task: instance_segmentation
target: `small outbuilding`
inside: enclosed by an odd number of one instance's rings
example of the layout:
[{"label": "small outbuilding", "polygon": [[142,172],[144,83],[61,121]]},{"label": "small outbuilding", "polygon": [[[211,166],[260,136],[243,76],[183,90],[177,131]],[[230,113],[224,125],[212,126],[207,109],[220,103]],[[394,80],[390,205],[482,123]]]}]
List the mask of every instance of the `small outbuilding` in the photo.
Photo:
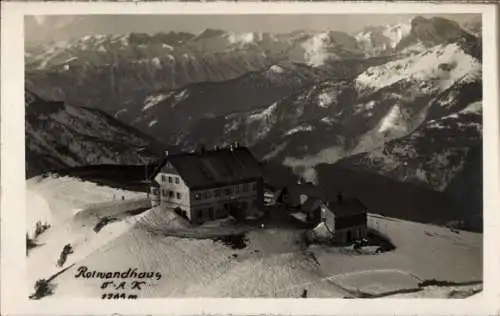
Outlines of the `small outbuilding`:
[{"label": "small outbuilding", "polygon": [[349,243],[366,238],[367,234],[367,208],[362,202],[355,198],[344,199],[340,193],[336,201],[329,201],[326,203],[322,203],[320,207],[314,211],[319,214],[320,220],[318,225],[323,224],[326,229],[332,237],[335,242],[344,243]]}]

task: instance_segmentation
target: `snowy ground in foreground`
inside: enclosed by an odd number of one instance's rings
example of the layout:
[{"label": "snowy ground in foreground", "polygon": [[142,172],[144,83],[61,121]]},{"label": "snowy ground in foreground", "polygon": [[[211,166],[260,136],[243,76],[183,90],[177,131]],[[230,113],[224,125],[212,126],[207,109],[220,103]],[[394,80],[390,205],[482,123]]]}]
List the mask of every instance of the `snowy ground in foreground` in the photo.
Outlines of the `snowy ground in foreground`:
[{"label": "snowy ground in foreground", "polygon": [[36,243],[41,245],[30,250],[28,258],[28,284],[31,289],[37,279],[50,277],[62,269],[55,265],[65,244],[71,243],[75,253],[69,256],[67,262],[63,268],[84,258],[111,240],[128,230],[133,225],[128,220],[109,224],[97,235],[93,230],[95,222],[100,219],[87,217],[84,213],[85,208],[97,203],[110,202],[114,200],[121,201],[122,196],[127,199],[143,197],[143,193],[132,192],[99,186],[93,183],[79,180],[71,177],[53,178],[35,177],[27,181],[26,205],[27,209],[27,227],[30,232],[38,220],[52,225],[50,228],[36,239]]},{"label": "snowy ground in foreground", "polygon": [[[99,271],[126,271],[129,267],[146,272],[161,272],[160,280],[153,280],[140,292],[140,297],[299,297],[306,288],[310,297],[344,297],[357,290],[373,294],[380,294],[410,289],[417,290],[420,279],[434,279],[460,282],[482,280],[482,235],[464,232],[455,233],[444,228],[371,215],[368,223],[389,236],[397,247],[395,251],[379,255],[349,255],[330,248],[315,246],[304,252],[300,244],[300,231],[287,229],[259,229],[247,233],[246,248],[233,249],[219,241],[208,239],[191,239],[166,236],[160,233],[164,227],[171,229],[189,229],[189,224],[172,213],[163,213],[157,208],[108,224],[97,234],[93,229],[93,218],[84,217],[86,205],[110,201],[122,195],[128,198],[143,197],[141,193],[125,192],[65,177],[61,178],[35,178],[28,181],[27,203],[36,196],[27,211],[51,220],[52,227],[37,240],[43,245],[32,250],[27,258],[30,291],[36,279],[49,277],[61,269],[54,266],[65,243],[73,242],[75,253],[68,257],[68,265],[76,263],[53,280],[55,287],[53,297],[69,296],[99,297],[105,292],[99,288],[104,280],[75,278],[80,266]],[[426,287],[417,292],[396,295],[398,297],[457,297],[471,295],[480,284],[469,287]],[[214,229],[209,225],[200,231]]]},{"label": "snowy ground in foreground", "polygon": [[482,234],[466,232],[455,233],[446,228],[371,215],[368,220],[368,225],[387,235],[396,246],[396,250],[382,255],[362,256],[347,256],[331,250],[327,248],[317,247],[313,250],[317,257],[325,274],[337,274],[363,270],[382,269],[394,269],[411,272],[423,279],[433,279],[460,282],[466,282],[482,280]]}]

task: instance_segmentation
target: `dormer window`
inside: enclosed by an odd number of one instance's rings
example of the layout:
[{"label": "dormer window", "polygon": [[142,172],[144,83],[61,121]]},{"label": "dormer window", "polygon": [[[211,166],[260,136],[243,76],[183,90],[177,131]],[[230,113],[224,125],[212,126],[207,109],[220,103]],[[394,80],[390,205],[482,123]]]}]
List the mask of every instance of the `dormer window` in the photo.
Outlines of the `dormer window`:
[{"label": "dormer window", "polygon": [[171,178],[169,175],[168,180],[168,182],[171,183],[173,182],[172,176]]},{"label": "dormer window", "polygon": [[162,174],[161,176],[161,180],[162,182],[166,182],[167,180],[167,179],[166,175]]},{"label": "dormer window", "polygon": [[178,184],[180,183],[179,177],[175,177],[175,183]]}]

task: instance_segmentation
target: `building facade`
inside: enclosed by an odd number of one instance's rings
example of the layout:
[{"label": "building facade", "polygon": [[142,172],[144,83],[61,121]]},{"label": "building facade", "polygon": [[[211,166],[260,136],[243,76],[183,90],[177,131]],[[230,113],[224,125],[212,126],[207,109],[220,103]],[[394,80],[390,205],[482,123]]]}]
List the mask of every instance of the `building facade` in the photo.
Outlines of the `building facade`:
[{"label": "building facade", "polygon": [[329,232],[333,235],[333,240],[340,243],[350,243],[367,237],[367,211],[363,204],[355,199],[350,199],[352,200],[340,201],[333,203],[322,204],[320,208],[320,221],[324,223]]},{"label": "building facade", "polygon": [[314,230],[318,238],[341,243],[350,243],[367,237],[367,209],[365,205],[357,199],[353,198],[345,199],[340,192],[336,200],[330,201],[318,187],[311,183],[299,183],[288,186],[278,193],[278,202],[287,207],[294,217],[299,218],[303,218]]},{"label": "building facade", "polygon": [[245,218],[256,215],[263,205],[263,183],[260,163],[256,160],[246,147],[231,147],[207,151],[167,156],[154,175],[151,188],[151,198],[154,205],[158,205],[175,210],[192,222],[198,224],[208,221],[233,216],[237,218]]}]

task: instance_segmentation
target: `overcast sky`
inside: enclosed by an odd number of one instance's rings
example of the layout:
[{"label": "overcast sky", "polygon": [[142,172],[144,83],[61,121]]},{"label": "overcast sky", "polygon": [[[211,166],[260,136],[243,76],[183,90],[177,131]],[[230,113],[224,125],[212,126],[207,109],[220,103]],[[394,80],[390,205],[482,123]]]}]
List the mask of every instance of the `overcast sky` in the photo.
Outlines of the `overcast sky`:
[{"label": "overcast sky", "polygon": [[[137,32],[152,33],[174,31],[181,31],[197,33],[206,28],[212,28],[238,32],[242,31],[287,32],[298,29],[307,30],[337,30],[352,33],[357,32],[368,26],[383,25],[409,21],[415,15],[388,14],[332,15],[327,15],[182,15],[90,15],[68,16],[33,16],[25,18],[25,30],[26,40],[32,41],[65,40],[91,34],[132,33]],[[473,14],[444,14],[440,16],[462,22],[473,17]],[[420,15],[426,17],[431,15]]]}]

